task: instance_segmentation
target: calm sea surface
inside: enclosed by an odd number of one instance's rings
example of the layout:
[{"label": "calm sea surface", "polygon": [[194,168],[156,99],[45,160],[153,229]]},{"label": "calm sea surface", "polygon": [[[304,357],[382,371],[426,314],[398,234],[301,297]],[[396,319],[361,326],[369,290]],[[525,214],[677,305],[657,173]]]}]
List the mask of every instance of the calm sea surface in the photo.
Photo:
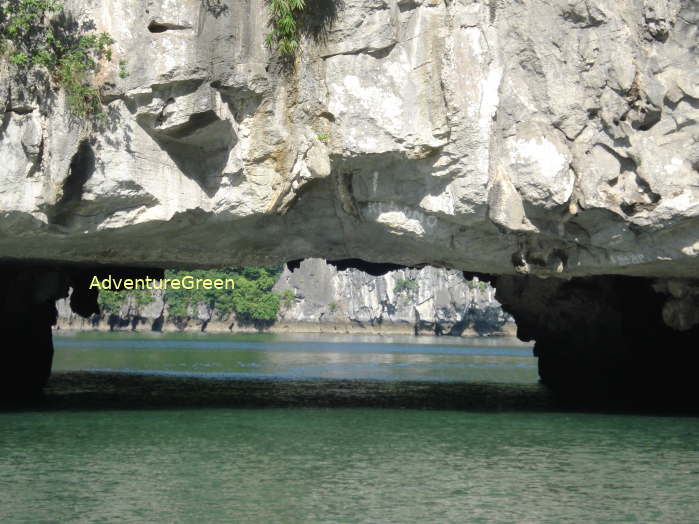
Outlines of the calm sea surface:
[{"label": "calm sea surface", "polygon": [[[336,409],[244,409],[222,408],[117,409],[107,404],[103,409],[14,409],[0,412],[0,523],[59,523],[398,522],[652,522],[699,523],[699,422],[698,418],[525,411],[488,412],[366,408]],[[530,349],[489,341],[477,348],[471,340],[395,338],[247,337],[151,337],[115,335],[58,338],[56,366],[59,370],[102,370],[95,374],[120,371],[139,376],[156,374],[191,384],[193,377],[243,381],[357,379],[358,389],[363,381],[492,382],[527,388],[537,377]]]},{"label": "calm sea surface", "polygon": [[187,377],[232,378],[273,378],[296,379],[320,378],[394,380],[469,381],[519,383],[536,383],[538,376],[531,348],[511,339],[460,339],[452,337],[421,337],[399,336],[391,337],[324,335],[273,335],[199,336],[185,335],[151,336],[123,334],[84,334],[56,339],[55,370],[90,370],[164,374]]}]

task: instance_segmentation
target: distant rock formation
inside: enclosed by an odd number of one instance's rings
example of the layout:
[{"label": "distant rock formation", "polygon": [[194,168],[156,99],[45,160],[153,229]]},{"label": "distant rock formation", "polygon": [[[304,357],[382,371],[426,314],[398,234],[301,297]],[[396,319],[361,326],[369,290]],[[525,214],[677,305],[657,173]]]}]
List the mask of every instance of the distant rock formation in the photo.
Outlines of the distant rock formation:
[{"label": "distant rock formation", "polygon": [[273,289],[283,295],[287,289],[292,291],[280,311],[278,324],[317,324],[333,326],[347,324],[373,331],[407,331],[450,335],[511,333],[514,324],[510,316],[504,313],[494,297],[495,290],[488,284],[477,280],[466,281],[461,272],[430,267],[391,271],[382,276],[372,276],[355,269],[340,271],[320,259],[307,259],[293,272],[286,269]]},{"label": "distant rock formation", "polygon": [[232,314],[221,319],[205,304],[198,304],[190,318],[175,322],[168,316],[168,305],[161,291],[153,291],[153,302],[140,306],[129,297],[116,314],[95,315],[86,320],[71,311],[68,298],[57,301],[58,329],[67,330],[204,331],[208,332],[271,331],[432,334],[439,335],[514,335],[514,322],[494,298],[495,290],[487,283],[476,279],[466,281],[461,272],[430,267],[391,271],[382,276],[372,276],[356,269],[339,270],[321,259],[307,259],[293,272],[286,268],[273,289],[282,298],[277,322],[271,324],[253,325],[242,323]]}]

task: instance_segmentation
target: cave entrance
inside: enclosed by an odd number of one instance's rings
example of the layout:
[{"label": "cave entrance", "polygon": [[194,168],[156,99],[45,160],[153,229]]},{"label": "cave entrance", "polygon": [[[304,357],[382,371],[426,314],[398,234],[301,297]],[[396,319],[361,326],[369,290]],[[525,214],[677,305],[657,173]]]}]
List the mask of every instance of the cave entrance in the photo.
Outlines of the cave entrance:
[{"label": "cave entrance", "polygon": [[[517,335],[522,341],[533,343],[539,379],[550,388],[568,398],[629,398],[648,403],[663,398],[690,398],[693,390],[698,330],[692,315],[695,303],[690,284],[634,277],[606,276],[565,279],[542,279],[531,276],[493,276],[427,267],[411,268],[352,259],[333,261],[311,259],[270,267],[251,267],[232,270],[171,270],[94,266],[5,265],[0,286],[6,336],[2,384],[5,391],[36,391],[41,389],[50,375],[53,347],[50,325],[58,323],[60,330],[67,331],[80,315],[91,329],[106,323],[109,330],[144,331],[262,332],[299,331],[313,323],[318,333],[339,335],[352,334],[406,335],[410,334],[446,336],[479,335],[494,341],[493,335]],[[104,292],[101,298],[91,284],[95,278],[158,280],[189,275],[200,280],[227,275],[239,282],[235,291],[215,296],[214,289],[171,289],[167,297],[164,291],[152,291],[148,301],[131,292]]]}]

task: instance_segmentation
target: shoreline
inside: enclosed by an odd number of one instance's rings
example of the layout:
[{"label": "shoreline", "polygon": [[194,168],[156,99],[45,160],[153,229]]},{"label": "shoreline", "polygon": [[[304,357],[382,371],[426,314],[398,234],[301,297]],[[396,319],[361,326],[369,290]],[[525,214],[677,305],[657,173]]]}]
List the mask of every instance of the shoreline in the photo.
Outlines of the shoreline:
[{"label": "shoreline", "polygon": [[369,335],[386,336],[395,335],[464,338],[516,338],[516,324],[505,324],[501,330],[487,333],[479,333],[472,329],[464,329],[460,335],[452,335],[446,332],[439,336],[433,329],[418,329],[413,325],[406,323],[383,323],[379,325],[363,324],[355,322],[345,323],[291,322],[279,321],[268,327],[232,325],[228,322],[213,321],[200,324],[189,324],[183,328],[179,328],[173,323],[165,322],[160,325],[160,329],[153,329],[153,322],[134,320],[125,321],[117,325],[109,323],[108,319],[102,319],[98,322],[88,319],[77,318],[68,320],[61,317],[53,328],[54,334],[69,332],[110,332],[115,333],[124,332],[173,334],[171,333],[234,334],[268,333],[273,334],[317,334],[340,335]]}]

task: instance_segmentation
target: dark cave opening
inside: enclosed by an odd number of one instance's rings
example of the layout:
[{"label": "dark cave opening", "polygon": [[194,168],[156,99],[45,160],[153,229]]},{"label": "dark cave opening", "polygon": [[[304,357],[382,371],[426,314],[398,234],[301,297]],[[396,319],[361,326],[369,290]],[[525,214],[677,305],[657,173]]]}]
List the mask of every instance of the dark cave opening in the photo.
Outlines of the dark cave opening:
[{"label": "dark cave opening", "polygon": [[171,30],[180,30],[191,29],[191,27],[172,23],[160,22],[153,20],[148,24],[148,30],[152,33],[162,33]]},{"label": "dark cave opening", "polygon": [[[699,335],[699,327],[690,323],[675,330],[666,323],[668,297],[658,286],[655,279],[614,275],[565,279],[542,279],[531,276],[493,275],[465,272],[464,277],[475,276],[496,286],[496,300],[516,319],[518,338],[535,342],[534,354],[538,359],[540,380],[565,401],[610,405],[619,400],[635,405],[661,408],[669,403],[694,409],[695,370],[699,362],[696,346]],[[50,374],[52,353],[51,326],[56,320],[55,299],[68,296],[68,289],[73,288],[70,304],[75,313],[88,317],[99,311],[96,290],[89,288],[93,277],[105,278],[109,275],[125,278],[163,278],[162,269],[74,265],[36,264],[5,264],[0,267],[0,303],[3,309],[2,324],[7,333],[0,386],[3,393],[33,394],[42,389]],[[347,259],[330,263],[340,270],[351,267],[379,275],[403,266],[397,264],[369,262],[357,259]],[[298,262],[292,261],[287,264],[293,268]]]}]

